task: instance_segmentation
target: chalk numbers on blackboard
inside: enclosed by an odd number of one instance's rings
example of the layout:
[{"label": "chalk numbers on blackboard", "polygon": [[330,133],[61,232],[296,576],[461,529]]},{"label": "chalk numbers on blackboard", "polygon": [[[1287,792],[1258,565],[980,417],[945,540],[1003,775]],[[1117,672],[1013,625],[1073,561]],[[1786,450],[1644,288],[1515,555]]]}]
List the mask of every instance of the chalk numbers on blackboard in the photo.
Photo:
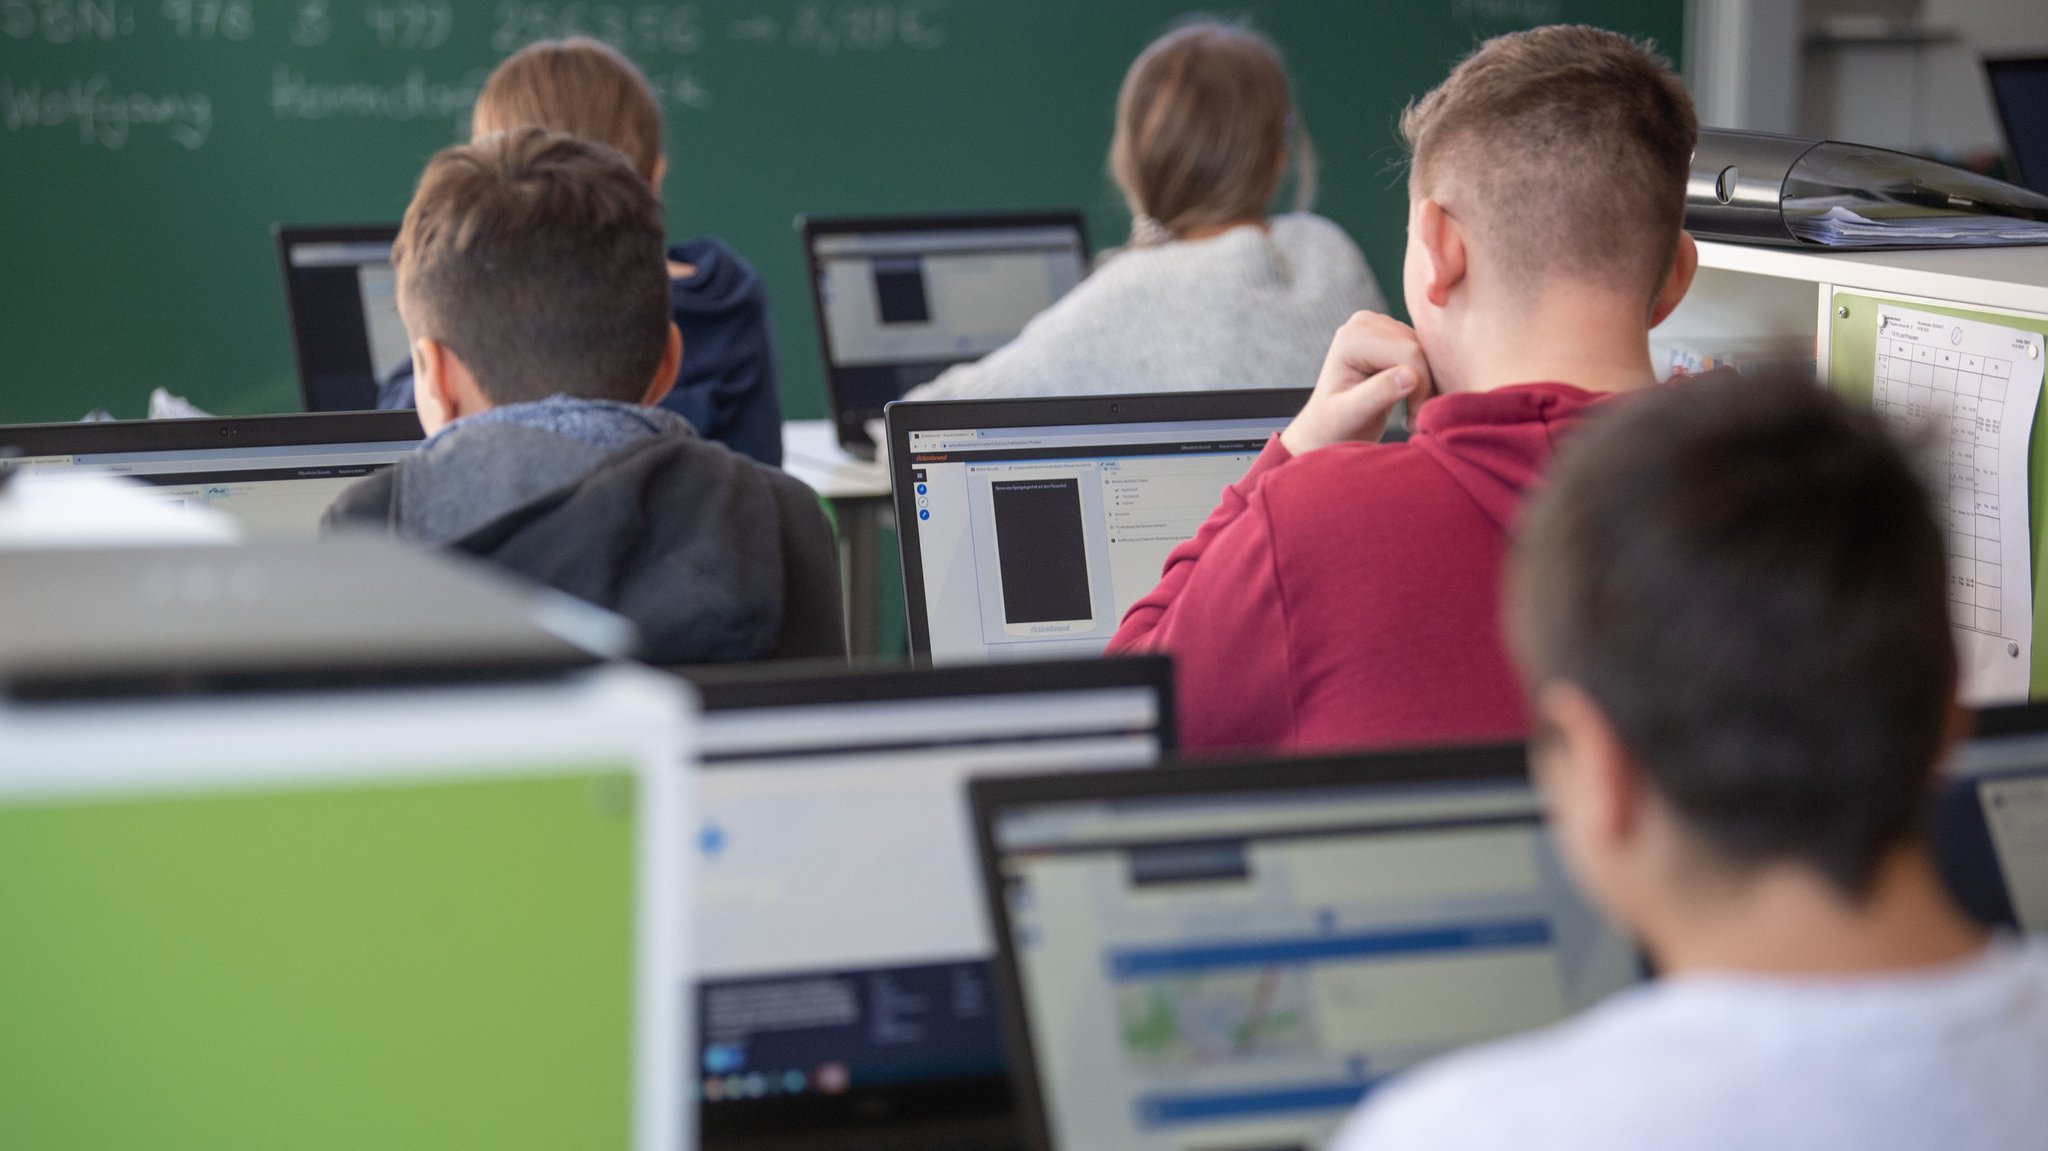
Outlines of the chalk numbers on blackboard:
[{"label": "chalk numbers on blackboard", "polygon": [[161,15],[168,21],[175,35],[181,39],[243,41],[251,38],[255,31],[253,0],[162,0]]},{"label": "chalk numbers on blackboard", "polygon": [[293,43],[302,47],[315,47],[325,43],[333,32],[327,0],[302,0],[297,5],[297,15],[289,36]]},{"label": "chalk numbers on blackboard", "polygon": [[582,35],[602,40],[626,50],[689,54],[703,47],[704,36],[695,5],[642,5],[521,3],[509,2],[495,6],[492,48],[507,54],[535,40]]},{"label": "chalk numbers on blackboard", "polygon": [[365,17],[381,48],[404,50],[429,50],[438,48],[447,42],[453,30],[455,15],[449,0],[431,0],[430,2],[392,3],[370,3],[365,6]]}]

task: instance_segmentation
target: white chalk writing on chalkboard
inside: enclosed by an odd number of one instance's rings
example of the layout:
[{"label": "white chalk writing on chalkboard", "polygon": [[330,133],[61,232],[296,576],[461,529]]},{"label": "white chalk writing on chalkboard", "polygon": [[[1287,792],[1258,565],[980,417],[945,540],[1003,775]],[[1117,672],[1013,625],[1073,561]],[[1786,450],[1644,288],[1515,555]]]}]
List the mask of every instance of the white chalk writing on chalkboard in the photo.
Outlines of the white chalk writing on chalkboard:
[{"label": "white chalk writing on chalkboard", "polygon": [[[257,31],[255,0],[157,0],[142,3],[107,0],[0,0],[0,36],[16,40],[38,40],[53,44],[104,42],[128,37],[159,27],[181,40],[242,42],[252,39]],[[138,9],[151,14],[139,18]]]},{"label": "white chalk writing on chalkboard", "polygon": [[[783,44],[795,49],[820,53],[883,51],[898,45],[920,49],[940,48],[947,36],[937,20],[944,9],[944,0],[859,0],[829,4],[813,0],[799,5],[787,20],[766,12],[733,19],[721,25],[724,38],[734,42],[766,45]],[[595,37],[630,53],[692,54],[706,47],[707,32],[696,5],[625,5],[519,2],[496,5],[491,47],[507,53],[535,40],[580,35]]]},{"label": "white chalk writing on chalkboard", "polygon": [[132,6],[124,10],[110,0],[32,3],[27,0],[0,0],[0,34],[15,40],[38,39],[55,44],[112,39],[135,32],[135,18]]},{"label": "white chalk writing on chalkboard", "polygon": [[704,37],[696,5],[624,5],[569,3],[499,3],[494,10],[494,30],[490,45],[496,50],[507,53],[535,40],[582,35],[602,40],[627,51],[689,54],[702,48]]},{"label": "white chalk writing on chalkboard", "polygon": [[38,81],[19,82],[0,76],[0,113],[10,134],[35,129],[75,128],[80,144],[115,150],[125,147],[137,127],[161,127],[171,140],[187,149],[200,149],[209,138],[213,122],[212,101],[204,94],[156,94],[122,91],[104,74],[48,87]]},{"label": "white chalk writing on chalkboard", "polygon": [[896,43],[915,48],[935,48],[943,45],[945,36],[934,20],[940,5],[934,0],[908,0],[902,3],[859,3],[828,6],[820,3],[807,3],[800,8],[790,28],[789,41],[794,46],[826,53],[838,51],[884,51]]},{"label": "white chalk writing on chalkboard", "polygon": [[455,16],[452,4],[444,0],[421,3],[370,3],[365,6],[365,20],[375,33],[380,47],[401,50],[432,50],[446,43],[454,30]]},{"label": "white chalk writing on chalkboard", "polygon": [[657,96],[662,102],[700,110],[711,106],[711,97],[692,70],[685,66],[664,72],[660,71],[647,73],[647,80]]},{"label": "white chalk writing on chalkboard", "polygon": [[1454,9],[1455,16],[1462,21],[1514,24],[1524,26],[1532,26],[1557,22],[1561,15],[1561,6],[1558,0],[1455,0]]},{"label": "white chalk writing on chalkboard", "polygon": [[430,80],[423,68],[412,68],[397,84],[313,81],[286,64],[274,67],[270,103],[274,118],[289,120],[321,120],[335,118],[410,121],[421,119],[467,117],[487,76],[480,70],[473,70],[455,83]]},{"label": "white chalk writing on chalkboard", "polygon": [[[221,51],[258,52],[259,18],[295,50],[320,49],[354,27],[386,52],[426,54],[488,31],[489,47],[503,54],[541,38],[591,34],[644,59],[650,84],[663,104],[696,111],[712,107],[713,97],[695,67],[662,63],[660,57],[698,54],[714,39],[742,52],[765,47],[820,55],[937,49],[947,41],[939,20],[947,0],[802,0],[780,13],[759,11],[707,26],[696,4],[498,3],[487,27],[462,21],[451,0],[296,0],[282,11],[241,0],[0,0],[0,39],[66,44],[102,43],[144,34],[221,45]],[[105,72],[78,79],[0,78],[0,110],[8,133],[69,128],[83,146],[124,149],[139,128],[157,128],[181,147],[197,150],[213,135],[214,103],[205,93],[157,93],[127,87]],[[342,119],[390,121],[448,120],[460,134],[488,71],[472,67],[458,77],[417,66],[387,77],[322,76],[322,53],[271,66],[269,105],[273,119],[295,121]],[[1548,0],[1460,0],[1479,5],[1542,4]]]},{"label": "white chalk writing on chalkboard", "polygon": [[292,43],[301,47],[315,47],[325,43],[333,33],[333,23],[329,13],[327,0],[302,0],[297,6],[295,18],[289,34]]},{"label": "white chalk writing on chalkboard", "polygon": [[163,18],[169,21],[176,36],[182,39],[245,41],[255,35],[255,16],[251,0],[163,0],[160,11]]}]

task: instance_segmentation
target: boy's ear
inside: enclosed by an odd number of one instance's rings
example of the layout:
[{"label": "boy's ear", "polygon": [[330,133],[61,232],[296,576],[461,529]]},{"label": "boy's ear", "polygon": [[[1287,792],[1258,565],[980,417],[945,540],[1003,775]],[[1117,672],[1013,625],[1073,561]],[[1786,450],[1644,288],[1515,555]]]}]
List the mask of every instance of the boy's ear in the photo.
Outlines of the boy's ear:
[{"label": "boy's ear", "polygon": [[1652,303],[1649,325],[1652,329],[1663,322],[1679,305],[1687,293],[1698,269],[1699,257],[1696,243],[1689,233],[1681,231],[1671,268]]},{"label": "boy's ear", "polygon": [[423,430],[431,436],[459,415],[459,403],[453,391],[452,351],[438,341],[428,338],[419,338],[412,343],[412,356],[414,371],[414,403]]},{"label": "boy's ear", "polygon": [[1442,308],[1447,305],[1451,290],[1464,280],[1467,274],[1469,254],[1465,229],[1445,208],[1441,202],[1425,197],[1413,204],[1412,242],[1419,244],[1425,258],[1423,284],[1425,297],[1432,306]]},{"label": "boy's ear", "polygon": [[667,170],[667,164],[665,155],[657,157],[653,167],[651,184],[658,197],[661,191]]},{"label": "boy's ear", "polygon": [[1552,748],[1539,779],[1556,818],[1600,855],[1628,845],[1641,829],[1647,790],[1635,760],[1607,716],[1592,697],[1573,683],[1554,683],[1543,688],[1537,701],[1542,723],[1551,734]]},{"label": "boy's ear", "polygon": [[668,327],[667,340],[662,360],[641,401],[642,406],[652,407],[661,403],[674,387],[682,361],[683,343],[679,329],[672,321]]}]

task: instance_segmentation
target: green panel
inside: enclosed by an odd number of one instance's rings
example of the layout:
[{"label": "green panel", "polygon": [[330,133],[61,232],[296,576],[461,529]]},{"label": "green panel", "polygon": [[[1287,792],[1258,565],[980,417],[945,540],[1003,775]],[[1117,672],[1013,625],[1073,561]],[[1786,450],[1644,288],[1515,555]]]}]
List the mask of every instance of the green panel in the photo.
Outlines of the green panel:
[{"label": "green panel", "polygon": [[[1889,305],[2048,335],[2048,317],[1945,307],[1909,300],[1875,297],[1837,290],[1830,315],[1829,384],[1865,407],[1871,403],[1876,355],[1876,325],[1879,306]],[[2048,613],[2042,610],[2048,566],[2042,563],[2042,549],[2048,545],[2048,463],[2044,463],[2044,442],[2048,442],[2048,402],[2038,403],[2028,451],[2029,491],[2029,527],[2032,543],[2032,578],[2034,611],[2030,677],[2030,699],[2048,699]],[[1839,309],[1846,304],[1849,314],[1843,318]]]},{"label": "green panel", "polygon": [[908,657],[907,603],[903,586],[900,541],[893,523],[879,531],[878,553],[880,557],[877,588],[881,606],[878,630],[878,654],[885,659],[904,659]]},{"label": "green panel", "polygon": [[[0,422],[71,419],[98,405],[134,417],[158,383],[225,414],[291,409],[297,397],[269,224],[397,219],[424,159],[460,136],[469,102],[491,65],[525,40],[581,30],[619,40],[664,92],[672,173],[665,191],[672,234],[720,234],[760,268],[770,289],[788,415],[821,416],[820,370],[799,245],[790,223],[796,214],[1083,206],[1098,246],[1118,242],[1128,224],[1104,171],[1114,94],[1131,57],[1188,6],[1183,0],[709,0],[697,4],[511,3],[477,0],[0,0],[0,180],[10,195],[0,222],[0,272],[8,281],[0,318]],[[1683,0],[1458,0],[1454,3],[1262,1],[1242,5],[1289,53],[1304,112],[1325,160],[1321,209],[1358,237],[1395,304],[1405,205],[1395,118],[1482,36],[1547,20],[1587,21],[1654,37],[1675,59],[1682,50]]]},{"label": "green panel", "polygon": [[285,792],[0,805],[0,1148],[203,1151],[624,1148],[629,1144],[634,862],[631,773],[611,770],[552,778],[338,787],[317,784]]}]

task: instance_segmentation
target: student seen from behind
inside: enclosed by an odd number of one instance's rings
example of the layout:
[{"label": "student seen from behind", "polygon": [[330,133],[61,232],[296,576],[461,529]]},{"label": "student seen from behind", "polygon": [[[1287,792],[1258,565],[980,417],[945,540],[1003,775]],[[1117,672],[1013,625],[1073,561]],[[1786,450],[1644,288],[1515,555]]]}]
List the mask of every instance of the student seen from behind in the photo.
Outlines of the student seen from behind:
[{"label": "student seen from behind", "polygon": [[[701,434],[771,466],[782,464],[781,414],[776,363],[764,286],[752,266],[715,237],[702,236],[667,248],[671,312],[684,341],[683,360],[663,405],[688,420]],[[663,149],[663,124],[658,100],[640,70],[618,50],[589,38],[535,42],[503,61],[486,81],[473,112],[472,135],[482,136],[529,124],[609,145],[625,153],[642,176],[659,192],[669,167]],[[379,407],[405,407],[412,403],[408,378],[388,382],[380,393]]]},{"label": "student seen from behind", "polygon": [[1844,1151],[2041,1148],[2048,1130],[2048,940],[1987,937],[1955,907],[1939,880],[1922,827],[1939,768],[1965,721],[1953,704],[1957,667],[1948,620],[1944,538],[1913,469],[1872,416],[1802,383],[1712,380],[1681,384],[1605,415],[1576,439],[1523,526],[1512,562],[1511,628],[1537,720],[1531,763],[1565,860],[1587,895],[1649,951],[1660,977],[1558,1027],[1453,1056],[1376,1092],[1336,1145],[1339,1151],[1602,1151],[1606,1149]]},{"label": "student seen from behind", "polygon": [[[906,397],[915,400],[1292,387],[1311,381],[1331,332],[1355,311],[1386,306],[1363,256],[1341,227],[1308,211],[1314,194],[1314,156],[1278,52],[1267,39],[1244,27],[1204,20],[1179,28],[1147,47],[1127,72],[1119,97],[1109,165],[1134,219],[1131,243],[1024,328],[1014,341],[976,363],[957,366]],[[1290,167],[1295,171],[1296,212],[1268,214]]]},{"label": "student seen from behind", "polygon": [[[1611,397],[1653,384],[1646,332],[1677,307],[1696,268],[1696,250],[1682,229],[1686,180],[1698,122],[1680,79],[1644,44],[1586,27],[1548,27],[1489,40],[1402,118],[1412,157],[1404,291],[1413,326],[1363,312],[1337,332],[1305,409],[1263,453],[1193,538],[1169,555],[1160,585],[1128,611],[1111,651],[1164,650],[1175,656],[1185,745],[1196,749],[1345,747],[1519,736],[1527,726],[1519,691],[1498,637],[1498,578],[1511,521],[1562,437]],[[1417,402],[1407,444],[1377,444],[1392,407]]]},{"label": "student seen from behind", "polygon": [[445,150],[428,163],[394,246],[398,307],[413,341],[417,409],[428,437],[414,454],[344,492],[327,514],[327,527],[374,526],[419,543],[462,551],[624,615],[639,626],[643,659],[662,664],[844,654],[833,534],[812,492],[794,479],[702,438],[660,402],[673,386],[683,343],[670,317],[659,202],[624,154],[575,137],[524,127]]}]

